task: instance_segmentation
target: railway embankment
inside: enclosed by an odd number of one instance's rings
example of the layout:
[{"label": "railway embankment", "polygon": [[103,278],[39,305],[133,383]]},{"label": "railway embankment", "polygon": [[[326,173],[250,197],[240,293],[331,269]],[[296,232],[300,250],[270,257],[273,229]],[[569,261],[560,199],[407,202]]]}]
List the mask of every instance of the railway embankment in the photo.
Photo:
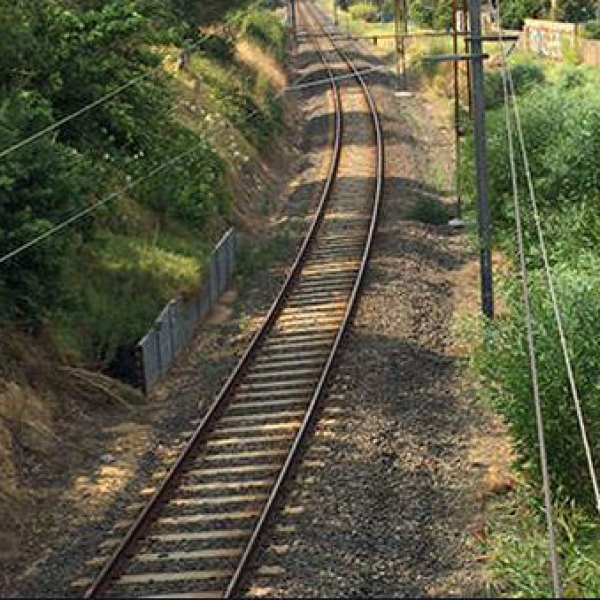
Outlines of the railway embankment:
[{"label": "railway embankment", "polygon": [[[166,408],[161,402],[148,403],[130,383],[131,365],[126,358],[158,309],[173,294],[185,294],[199,283],[210,247],[230,224],[236,226],[244,238],[237,284],[246,289],[276,257],[285,256],[293,244],[294,206],[290,210],[279,192],[296,175],[302,151],[297,140],[301,118],[292,99],[282,96],[287,78],[282,20],[273,11],[256,10],[234,19],[224,31],[223,22],[203,28],[196,50],[184,60],[173,39],[153,38],[152,54],[146,63],[132,50],[157,22],[149,6],[137,15],[129,44],[111,44],[117,29],[90,31],[124,16],[119,11],[134,10],[121,6],[115,13],[88,13],[84,23],[79,12],[72,6],[71,21],[62,22],[52,35],[61,36],[70,26],[81,32],[70,40],[107,59],[106,63],[86,63],[82,54],[81,71],[66,73],[51,89],[41,86],[40,79],[9,78],[8,95],[15,101],[1,117],[20,107],[25,112],[22,120],[12,120],[11,135],[2,139],[3,148],[28,132],[17,127],[28,113],[17,101],[20,94],[46,94],[56,116],[65,115],[64,97],[58,92],[77,86],[69,77],[86,73],[96,78],[107,77],[106,90],[129,75],[151,81],[141,91],[131,83],[125,99],[117,94],[117,108],[108,101],[90,109],[88,118],[72,119],[62,135],[41,137],[36,151],[33,142],[3,157],[2,169],[10,170],[9,181],[32,193],[46,193],[47,203],[35,206],[47,210],[33,234],[57,224],[76,209],[111,195],[105,208],[66,228],[56,248],[52,244],[33,248],[34,256],[24,254],[2,265],[0,291],[3,309],[0,316],[0,560],[2,561],[2,593],[13,593],[19,578],[36,561],[64,543],[83,522],[96,522],[137,470],[138,458],[159,443],[151,441],[156,421]],[[86,181],[93,180],[96,191],[56,187],[67,175],[63,163],[42,169],[36,160],[46,152],[89,161]],[[18,228],[14,219],[25,215],[9,210],[10,219],[3,218],[0,245],[3,252],[24,241],[33,230]],[[219,307],[210,318],[216,322],[233,310],[232,336],[246,323],[230,290],[228,308]],[[117,130],[121,125],[132,130],[128,144],[96,127],[98,119]],[[54,58],[34,66],[42,74],[65,66]],[[16,32],[28,36],[40,24],[34,18]],[[39,169],[36,186],[28,187],[28,169]],[[127,193],[112,194],[129,183],[144,182]],[[208,342],[206,363],[213,364],[214,341]],[[159,165],[164,170],[153,179],[144,175]],[[17,50],[22,46],[13,46],[15,65],[24,60]],[[11,223],[16,227],[10,240],[3,228]],[[214,362],[229,365],[217,349]],[[22,18],[8,10],[0,19]],[[52,268],[44,269],[43,261],[52,259]],[[185,153],[167,169],[164,164]],[[4,211],[9,193],[0,202]],[[36,124],[48,125],[50,117]]]}]

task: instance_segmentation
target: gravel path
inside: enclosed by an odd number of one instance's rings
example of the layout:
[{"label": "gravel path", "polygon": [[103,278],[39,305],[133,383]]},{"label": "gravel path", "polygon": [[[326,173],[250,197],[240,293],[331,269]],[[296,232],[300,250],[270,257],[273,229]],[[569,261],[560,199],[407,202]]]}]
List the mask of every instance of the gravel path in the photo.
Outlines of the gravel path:
[{"label": "gravel path", "polygon": [[[485,593],[480,566],[476,559],[473,533],[480,527],[481,466],[470,458],[474,446],[489,427],[488,418],[461,385],[458,359],[450,341],[459,280],[456,273],[472,259],[465,250],[465,237],[444,226],[437,227],[406,220],[412,206],[431,194],[449,202],[431,182],[432,167],[448,169],[451,134],[440,125],[439,111],[418,94],[410,99],[395,99],[391,77],[378,75],[375,90],[386,133],[386,183],[383,213],[363,294],[325,405],[343,407],[343,419],[317,427],[317,434],[306,450],[307,460],[319,459],[323,464],[299,468],[298,482],[285,505],[295,512],[278,515],[268,543],[255,558],[256,571],[247,579],[247,595],[272,597],[421,596],[447,596],[478,597]],[[377,63],[375,58],[366,56],[362,62]]]}]

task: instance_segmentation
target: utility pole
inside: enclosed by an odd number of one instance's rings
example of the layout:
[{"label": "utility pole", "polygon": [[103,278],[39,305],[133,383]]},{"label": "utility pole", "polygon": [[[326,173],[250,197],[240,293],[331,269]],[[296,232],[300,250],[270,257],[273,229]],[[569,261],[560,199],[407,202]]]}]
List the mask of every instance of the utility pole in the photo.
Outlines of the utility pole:
[{"label": "utility pole", "polygon": [[399,11],[398,6],[399,0],[394,0],[393,3],[394,20],[395,42],[395,52],[396,74],[396,89],[399,89],[400,74],[399,59]]},{"label": "utility pole", "polygon": [[[460,110],[459,62],[455,60],[453,63],[454,103],[455,148],[455,180],[456,202],[456,219],[462,220],[462,207],[461,192],[459,188],[459,179],[458,175],[460,160],[460,140],[463,133],[461,125]],[[458,0],[452,0],[452,16],[453,52],[456,56],[458,52]]]},{"label": "utility pole", "polygon": [[486,37],[482,36],[481,27],[481,0],[468,0],[470,29],[469,34],[465,36],[465,41],[469,41],[470,52],[462,53],[442,54],[427,58],[436,62],[466,60],[467,64],[471,63],[472,105],[473,130],[474,134],[478,231],[480,255],[481,299],[482,312],[488,319],[492,319],[494,315],[493,284],[491,245],[491,220],[489,200],[489,190],[486,133],[485,124],[485,103],[483,81],[483,60],[487,57],[483,53],[483,40],[496,41],[498,36]]},{"label": "utility pole", "polygon": [[401,4],[402,26],[401,49],[401,59],[402,63],[403,83],[405,92],[408,88],[407,81],[406,56],[405,40],[408,33],[408,6],[406,0],[396,0]]},{"label": "utility pole", "polygon": [[[464,48],[466,53],[470,52],[469,43],[467,37],[467,33],[470,29],[469,19],[467,7],[468,0],[463,0],[462,11],[462,32],[464,35]],[[469,117],[471,116],[472,108],[471,70],[471,66],[470,61],[466,61],[467,98],[467,104]]]},{"label": "utility pole", "polygon": [[296,17],[295,0],[290,0],[290,9],[291,19],[292,35],[295,42],[296,40]]},{"label": "utility pole", "polygon": [[402,72],[402,87],[406,92],[407,88],[406,58],[405,47],[405,38],[408,32],[408,24],[406,10],[406,5],[403,0],[393,0],[393,4],[395,39],[395,52],[396,74],[396,89],[400,90],[400,69]]},{"label": "utility pole", "polygon": [[470,42],[472,67],[471,71],[472,77],[473,126],[474,130],[477,202],[478,206],[478,224],[479,236],[482,309],[485,316],[490,319],[494,317],[493,283],[491,249],[491,221],[489,201],[489,190],[486,133],[485,120],[485,108],[483,62],[483,53],[481,29],[481,9],[480,0],[469,0]]},{"label": "utility pole", "polygon": [[337,28],[338,25],[338,0],[333,0],[334,10],[334,23]]}]

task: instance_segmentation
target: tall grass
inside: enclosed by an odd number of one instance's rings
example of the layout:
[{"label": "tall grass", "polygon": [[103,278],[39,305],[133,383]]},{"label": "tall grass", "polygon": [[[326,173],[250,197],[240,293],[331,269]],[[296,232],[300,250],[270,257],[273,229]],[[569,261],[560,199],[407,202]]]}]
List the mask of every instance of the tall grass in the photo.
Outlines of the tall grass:
[{"label": "tall grass", "polygon": [[[596,215],[600,200],[600,100],[591,81],[597,80],[578,67],[562,67],[543,83],[536,83],[540,75],[531,68],[520,91],[521,119],[566,334],[594,459],[600,459],[600,226]],[[493,557],[489,567],[500,595],[534,597],[549,595],[548,547],[541,502],[538,450],[519,277],[513,274],[501,281],[500,290],[508,311],[495,321],[492,335],[480,340],[471,360],[481,384],[482,395],[505,417],[518,451],[517,466],[526,477],[525,492],[514,500],[514,509],[504,504],[501,509],[518,513],[491,523],[487,547]],[[524,212],[526,258],[530,269],[530,288],[540,389],[552,490],[556,505],[561,559],[567,596],[597,597],[600,590],[600,549],[595,502],[575,409],[571,396],[531,211],[528,206],[522,157],[518,157]],[[511,181],[504,116],[501,107],[488,113],[489,176],[496,244],[509,256],[514,256],[515,247]],[[461,172],[463,187],[470,197],[474,197],[472,139],[467,140]]]}]

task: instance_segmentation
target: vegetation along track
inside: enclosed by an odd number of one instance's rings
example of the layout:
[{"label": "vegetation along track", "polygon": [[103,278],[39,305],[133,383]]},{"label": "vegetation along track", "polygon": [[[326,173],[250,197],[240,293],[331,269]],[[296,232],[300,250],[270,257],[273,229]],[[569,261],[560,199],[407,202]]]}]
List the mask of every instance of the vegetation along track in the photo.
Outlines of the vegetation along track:
[{"label": "vegetation along track", "polygon": [[[335,109],[335,127],[331,162],[316,215],[288,277],[262,327],[172,468],[157,488],[148,490],[151,499],[130,509],[140,512],[132,526],[128,520],[116,526],[127,531],[124,538],[107,539],[100,549],[104,553],[90,563],[102,567],[95,579],[80,579],[72,585],[88,587],[87,596],[218,597],[228,597],[234,594],[284,482],[290,472],[326,384],[340,342],[351,317],[368,260],[380,204],[383,179],[383,141],[377,111],[367,86],[346,54],[335,48],[332,37],[324,36],[317,50],[323,64],[312,76],[326,79]],[[304,0],[299,7],[302,26],[325,32],[316,15]],[[356,77],[333,81],[333,75],[353,72]]]}]

